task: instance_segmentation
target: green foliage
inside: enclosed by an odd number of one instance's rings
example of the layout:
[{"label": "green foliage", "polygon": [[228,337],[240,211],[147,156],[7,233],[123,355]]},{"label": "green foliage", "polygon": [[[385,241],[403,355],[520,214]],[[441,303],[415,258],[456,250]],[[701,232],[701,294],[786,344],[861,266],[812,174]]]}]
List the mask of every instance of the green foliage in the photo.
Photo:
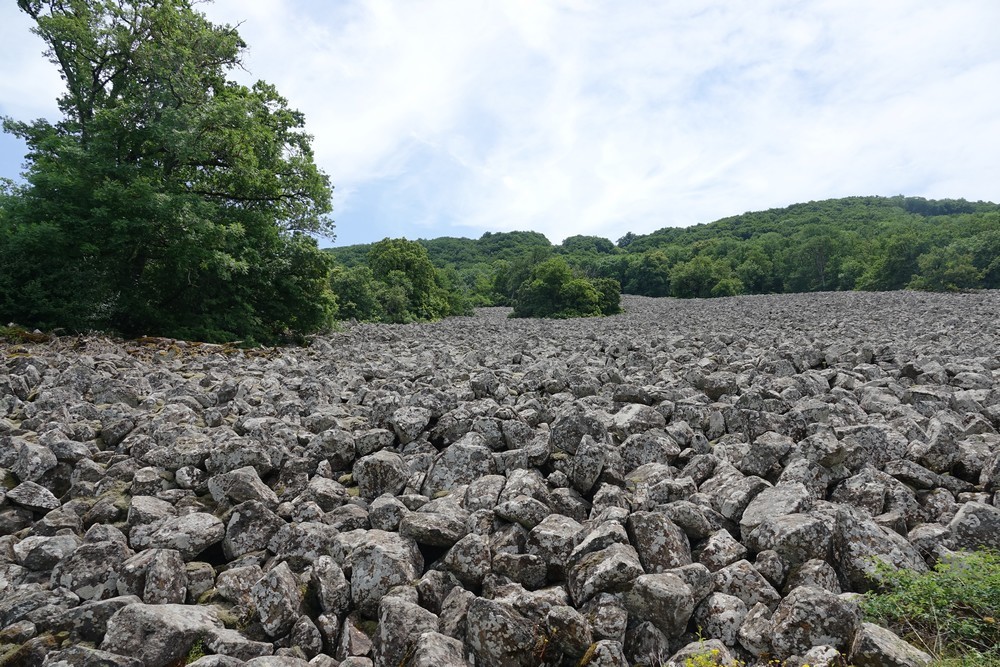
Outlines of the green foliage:
[{"label": "green foliage", "polygon": [[931,572],[919,573],[904,569],[880,568],[877,573],[882,591],[868,593],[863,602],[863,609],[870,620],[889,627],[939,658],[969,657],[973,664],[987,660],[1000,661],[1000,554],[988,551],[957,554],[937,564]]},{"label": "green foliage", "polygon": [[975,287],[982,278],[982,272],[975,267],[973,257],[970,253],[963,253],[955,245],[942,248],[935,248],[917,258],[919,274],[910,281],[908,288],[929,291],[955,291]]},{"label": "green foliage", "polygon": [[620,314],[622,310],[620,303],[621,291],[620,283],[617,280],[610,278],[598,278],[590,280],[598,294],[598,307],[601,314],[606,315]]},{"label": "green foliage", "polygon": [[566,261],[560,257],[554,257],[538,264],[533,267],[528,278],[521,283],[514,298],[512,317],[541,317],[560,318],[587,317],[613,314],[620,311],[617,282],[609,279],[602,279],[595,283],[583,277],[575,276]]},{"label": "green foliage", "polygon": [[678,297],[687,298],[705,298],[713,296],[726,296],[742,293],[742,285],[732,273],[730,266],[722,260],[715,260],[703,255],[698,255],[692,260],[678,264],[671,270],[670,278],[673,294]]},{"label": "green foliage", "polygon": [[565,238],[559,248],[559,252],[565,255],[584,254],[588,253],[593,254],[611,254],[615,252],[615,247],[610,240],[601,237],[593,236],[576,235]]},{"label": "green foliage", "polygon": [[0,205],[0,260],[9,270],[0,282],[0,316],[26,325],[82,331],[101,328],[130,336],[153,334],[217,341],[239,339],[268,343],[328,326],[334,305],[326,283],[331,264],[308,233],[331,235],[329,179],[315,166],[302,114],[290,108],[273,87],[261,81],[249,87],[227,80],[227,72],[238,66],[245,46],[234,27],[213,25],[186,0],[98,0],[68,3],[40,0],[19,0],[18,6],[35,21],[34,31],[49,45],[49,57],[59,67],[68,90],[58,99],[62,117],[58,122],[4,120],[4,129],[22,138],[29,147],[25,189],[5,194]]},{"label": "green foliage", "polygon": [[[435,270],[424,247],[418,243],[404,239],[391,239],[387,238],[371,246],[367,261],[375,279],[388,288],[400,288],[404,301],[394,305],[392,313],[388,307],[386,312],[392,322],[402,323],[410,321],[438,319],[448,314],[446,302],[437,287]],[[397,311],[395,305],[402,306]]]},{"label": "green foliage", "polygon": [[331,272],[330,279],[331,291],[336,294],[337,304],[337,317],[342,320],[377,321],[381,319],[383,312],[378,297],[378,290],[371,270],[366,265],[351,268],[337,267]]},{"label": "green foliage", "polygon": [[[555,256],[563,260],[573,275],[589,279],[600,294],[596,279],[616,280],[625,294],[706,298],[731,295],[834,290],[959,289],[1000,288],[1000,206],[986,202],[896,197],[855,197],[797,204],[779,209],[747,213],[688,228],[664,228],[647,235],[624,234],[615,245],[600,237],[576,235],[553,247],[543,235],[531,232],[487,233],[479,239],[444,238],[421,241],[434,267],[456,271],[466,298],[470,304],[512,306],[519,301],[518,312],[535,312],[534,302],[551,302],[553,291],[541,283],[522,289],[538,265]],[[347,267],[362,264],[370,246],[353,246],[331,251]],[[576,286],[582,305],[566,312],[587,312],[587,292]]]},{"label": "green foliage", "polygon": [[438,269],[431,264],[427,250],[419,242],[387,238],[368,247],[367,264],[353,267],[337,267],[330,275],[330,288],[337,297],[339,318],[396,323],[436,320],[446,316],[470,314],[472,308],[465,283],[454,268]]}]

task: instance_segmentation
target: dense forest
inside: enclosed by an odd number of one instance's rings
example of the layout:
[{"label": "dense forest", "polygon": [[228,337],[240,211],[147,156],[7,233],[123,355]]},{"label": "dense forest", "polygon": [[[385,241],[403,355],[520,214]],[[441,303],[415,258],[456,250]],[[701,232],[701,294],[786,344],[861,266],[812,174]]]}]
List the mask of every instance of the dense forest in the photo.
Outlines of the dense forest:
[{"label": "dense forest", "polygon": [[[485,233],[480,239],[442,238],[420,241],[434,265],[450,273],[474,305],[515,305],[518,291],[535,266],[553,258],[562,258],[577,278],[618,281],[624,294],[691,298],[768,293],[852,290],[884,291],[904,288],[940,291],[1000,287],[1000,204],[897,196],[893,197],[853,197],[797,204],[784,208],[752,212],[686,228],[664,228],[647,235],[626,234],[615,242],[595,236],[572,236],[555,246],[537,232]],[[369,246],[359,245],[328,250],[341,266],[363,265]]]}]

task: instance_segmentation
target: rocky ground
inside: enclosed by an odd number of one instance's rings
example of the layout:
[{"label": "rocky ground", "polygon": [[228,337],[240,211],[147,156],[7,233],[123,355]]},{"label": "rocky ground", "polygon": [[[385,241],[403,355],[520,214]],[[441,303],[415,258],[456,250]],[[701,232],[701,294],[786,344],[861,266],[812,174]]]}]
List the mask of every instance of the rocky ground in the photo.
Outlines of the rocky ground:
[{"label": "rocky ground", "polygon": [[685,301],[625,298],[625,316],[577,321],[509,321],[501,308],[425,326],[357,325],[297,349],[244,352],[172,341],[75,338],[0,347],[0,654],[4,665],[88,666],[245,665],[658,665],[706,648],[751,663],[773,658],[821,666],[841,652],[855,665],[923,664],[928,658],[884,629],[861,621],[855,594],[870,588],[876,563],[921,571],[955,550],[1000,546],[1000,340],[1000,292],[940,296],[905,292],[792,295]]}]

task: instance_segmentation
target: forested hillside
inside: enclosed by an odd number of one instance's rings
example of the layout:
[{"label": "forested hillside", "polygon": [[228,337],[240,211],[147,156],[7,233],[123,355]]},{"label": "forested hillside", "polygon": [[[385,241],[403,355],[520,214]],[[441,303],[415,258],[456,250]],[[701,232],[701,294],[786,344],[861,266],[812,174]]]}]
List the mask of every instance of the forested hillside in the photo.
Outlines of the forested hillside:
[{"label": "forested hillside", "polygon": [[[561,256],[579,277],[617,279],[624,293],[652,296],[705,297],[744,294],[850,290],[891,290],[908,288],[940,291],[1000,287],[1000,207],[996,203],[899,197],[854,197],[797,204],[784,208],[752,212],[686,228],[667,227],[647,235],[626,234],[615,243],[600,237],[574,236],[555,246],[537,232],[486,233],[479,239],[447,237],[420,241],[435,266],[454,272],[474,305],[511,304],[534,266],[554,256]],[[335,260],[349,267],[363,262],[369,245],[330,249]]]}]

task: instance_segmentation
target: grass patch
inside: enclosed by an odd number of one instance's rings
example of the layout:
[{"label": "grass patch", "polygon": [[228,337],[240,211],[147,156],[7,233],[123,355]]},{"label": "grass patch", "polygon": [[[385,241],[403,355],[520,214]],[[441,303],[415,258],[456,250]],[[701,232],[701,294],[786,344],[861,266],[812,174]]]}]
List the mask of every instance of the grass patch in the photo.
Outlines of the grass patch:
[{"label": "grass patch", "polygon": [[933,570],[924,573],[880,567],[875,574],[881,584],[879,591],[868,592],[862,602],[862,607],[868,620],[888,628],[934,656],[937,665],[952,667],[1000,667],[1000,553],[985,550],[958,554],[937,564]]}]

